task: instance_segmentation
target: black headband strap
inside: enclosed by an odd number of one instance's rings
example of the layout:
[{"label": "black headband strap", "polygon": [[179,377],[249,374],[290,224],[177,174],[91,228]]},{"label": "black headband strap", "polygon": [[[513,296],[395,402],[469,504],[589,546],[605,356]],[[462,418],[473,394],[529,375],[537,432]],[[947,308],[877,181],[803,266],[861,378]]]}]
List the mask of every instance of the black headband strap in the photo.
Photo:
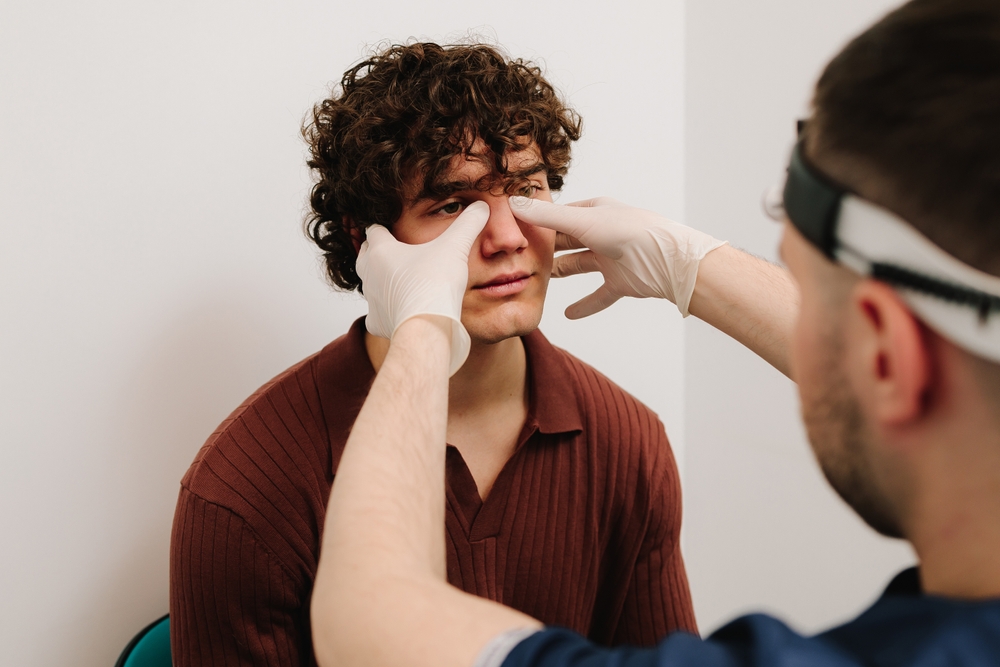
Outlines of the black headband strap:
[{"label": "black headband strap", "polygon": [[[793,149],[783,193],[784,209],[787,218],[806,239],[832,261],[838,262],[837,251],[840,246],[837,235],[837,228],[843,198],[851,193],[828,179],[806,160],[803,150],[803,143],[801,139]],[[884,282],[928,294],[943,300],[976,308],[981,322],[985,321],[991,313],[1000,311],[1000,297],[966,286],[930,277],[913,270],[880,262],[870,262],[869,275]],[[865,251],[856,247],[855,253]]]},{"label": "black headband strap", "polygon": [[788,169],[788,174],[783,193],[784,207],[787,217],[798,230],[830,259],[834,259],[834,252],[836,248],[836,225],[840,210],[841,199],[847,192],[825,178],[807,162],[803,154],[802,142],[800,140],[793,150]]}]

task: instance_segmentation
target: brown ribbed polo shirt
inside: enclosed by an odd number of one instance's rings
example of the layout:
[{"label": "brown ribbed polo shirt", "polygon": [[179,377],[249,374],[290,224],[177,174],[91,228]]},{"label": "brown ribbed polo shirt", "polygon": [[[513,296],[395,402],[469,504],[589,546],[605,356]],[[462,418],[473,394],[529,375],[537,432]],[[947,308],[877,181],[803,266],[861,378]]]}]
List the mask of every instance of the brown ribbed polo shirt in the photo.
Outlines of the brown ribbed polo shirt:
[{"label": "brown ribbed polo shirt", "polygon": [[[537,331],[522,338],[527,352],[529,411],[515,453],[502,470],[484,504],[458,449],[447,448],[447,579],[457,587],[526,612],[549,625],[565,626],[604,644],[651,645],[672,629],[696,630],[678,539],[681,519],[680,491],[676,467],[662,424],[649,409],[586,364],[552,345]],[[174,665],[313,665],[309,619],[309,604],[331,482],[346,440],[375,375],[365,349],[363,318],[345,335],[265,385],[228,417],[202,447],[182,481],[172,535],[170,601]]]}]

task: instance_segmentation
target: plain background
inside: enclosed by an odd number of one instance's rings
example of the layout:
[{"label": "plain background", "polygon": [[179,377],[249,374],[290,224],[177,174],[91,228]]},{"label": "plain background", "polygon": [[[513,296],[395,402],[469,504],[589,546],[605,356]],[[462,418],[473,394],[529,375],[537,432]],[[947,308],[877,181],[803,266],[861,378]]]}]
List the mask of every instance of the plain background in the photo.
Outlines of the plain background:
[{"label": "plain background", "polygon": [[[366,309],[363,300],[329,290],[300,225],[310,183],[298,128],[311,105],[326,95],[341,73],[384,40],[458,40],[472,33],[504,45],[514,55],[537,60],[586,122],[561,202],[606,194],[680,219],[772,259],[779,230],[759,213],[760,192],[778,177],[818,69],[850,36],[890,6],[883,0],[717,0],[605,3],[584,1],[485,6],[454,2],[180,2],[152,4],[96,0],[6,4],[0,15],[0,590],[0,664],[109,666],[134,632],[167,609],[168,542],[178,482],[205,438],[255,387],[340,334]],[[566,322],[561,310],[600,281],[554,284],[542,326],[550,339],[593,364],[660,413],[682,465],[686,492],[685,549],[700,624],[706,632],[736,612],[763,607],[808,630],[848,617],[868,603],[897,568],[913,559],[905,547],[873,537],[824,486],[799,427],[793,385],[732,341],[661,303],[631,300],[583,322]]]}]

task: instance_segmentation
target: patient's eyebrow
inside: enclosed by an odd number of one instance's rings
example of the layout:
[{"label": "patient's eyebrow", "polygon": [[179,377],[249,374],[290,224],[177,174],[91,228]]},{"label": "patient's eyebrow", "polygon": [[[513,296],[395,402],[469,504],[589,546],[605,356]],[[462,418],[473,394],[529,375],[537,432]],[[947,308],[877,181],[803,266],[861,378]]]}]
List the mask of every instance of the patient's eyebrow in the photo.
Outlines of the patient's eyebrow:
[{"label": "patient's eyebrow", "polygon": [[470,178],[464,178],[445,182],[441,182],[429,185],[425,184],[422,190],[413,198],[412,202],[445,198],[459,192],[477,189],[478,180],[474,180]]},{"label": "patient's eyebrow", "polygon": [[[474,190],[481,190],[484,178],[488,179],[489,175],[478,179],[464,178],[436,183],[429,186],[425,183],[420,192],[409,201],[413,204],[422,201],[443,199],[451,196],[456,193]],[[522,169],[508,173],[502,180],[506,183],[522,181],[536,174],[546,172],[548,167],[542,162],[535,162]]]},{"label": "patient's eyebrow", "polygon": [[548,171],[546,165],[542,162],[536,162],[521,170],[515,172],[511,172],[512,176],[516,178],[526,178],[538,173],[544,172]]}]

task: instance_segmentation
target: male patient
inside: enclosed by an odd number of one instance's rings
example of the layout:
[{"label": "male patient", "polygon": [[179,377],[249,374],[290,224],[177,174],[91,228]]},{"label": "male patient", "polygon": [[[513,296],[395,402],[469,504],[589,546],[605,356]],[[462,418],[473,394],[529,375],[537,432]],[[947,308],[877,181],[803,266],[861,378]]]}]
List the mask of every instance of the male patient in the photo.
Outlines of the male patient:
[{"label": "male patient", "polygon": [[[417,245],[437,237],[473,201],[487,202],[490,217],[472,249],[461,319],[472,340],[467,363],[450,380],[448,425],[446,541],[448,581],[465,591],[510,605],[551,625],[567,627],[601,643],[651,645],[673,629],[696,631],[678,540],[681,510],[677,471],[662,425],[651,411],[587,365],[549,343],[537,329],[553,260],[555,232],[518,222],[507,205],[510,194],[546,199],[562,185],[581,123],[534,67],[481,45],[443,47],[418,43],[389,48],[348,71],[334,94],[316,106],[305,130],[315,177],[308,234],[323,251],[330,280],[341,289],[363,289],[354,266],[368,226],[382,223],[401,241]],[[200,451],[182,482],[172,537],[170,603],[174,665],[314,665],[310,634],[309,605],[330,486],[346,439],[388,348],[388,340],[368,333],[362,318],[343,336],[266,384],[225,420]]]}]

